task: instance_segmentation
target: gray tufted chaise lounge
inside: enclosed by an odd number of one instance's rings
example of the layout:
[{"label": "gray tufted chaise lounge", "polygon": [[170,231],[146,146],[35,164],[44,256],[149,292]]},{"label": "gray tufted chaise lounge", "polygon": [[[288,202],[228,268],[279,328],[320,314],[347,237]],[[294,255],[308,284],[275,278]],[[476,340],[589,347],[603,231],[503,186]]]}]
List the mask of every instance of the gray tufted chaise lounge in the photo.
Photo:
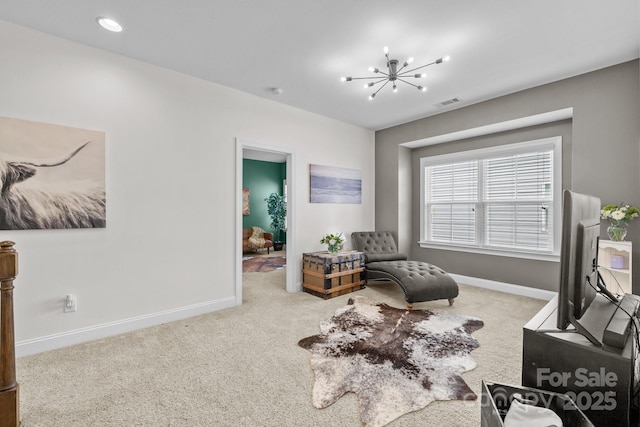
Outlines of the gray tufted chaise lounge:
[{"label": "gray tufted chaise lounge", "polygon": [[353,232],[351,236],[355,249],[365,254],[365,276],[367,280],[383,279],[392,281],[400,286],[405,295],[405,299],[411,309],[414,303],[442,299],[448,299],[450,306],[458,295],[458,286],[454,279],[438,267],[425,262],[407,260],[407,255],[399,253],[392,233],[387,231],[380,232]]}]

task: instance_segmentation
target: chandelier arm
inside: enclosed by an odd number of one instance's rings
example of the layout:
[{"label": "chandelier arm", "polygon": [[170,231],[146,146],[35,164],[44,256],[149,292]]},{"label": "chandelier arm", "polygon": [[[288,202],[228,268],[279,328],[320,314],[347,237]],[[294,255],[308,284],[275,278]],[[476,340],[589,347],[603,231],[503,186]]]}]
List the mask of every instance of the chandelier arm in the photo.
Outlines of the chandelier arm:
[{"label": "chandelier arm", "polygon": [[414,70],[425,67],[428,65],[432,65],[430,64],[429,64],[422,66],[416,68],[412,70],[408,70],[403,72],[401,71],[403,70],[409,65],[409,61],[408,60],[404,63],[403,63],[402,67],[396,71],[396,75],[400,75],[402,74],[409,73]]},{"label": "chandelier arm", "polygon": [[397,79],[406,78],[410,78],[421,79],[423,78],[421,74],[416,75],[412,73],[408,73],[408,74],[397,75]]},{"label": "chandelier arm", "polygon": [[419,89],[419,86],[414,84],[399,77],[398,76],[397,80],[401,81],[407,84]]},{"label": "chandelier arm", "polygon": [[424,65],[414,68],[410,70],[404,71],[403,74],[411,73],[411,72],[424,68],[428,66],[433,65],[438,63],[439,62],[435,61],[434,62]]},{"label": "chandelier arm", "polygon": [[377,93],[378,93],[388,84],[390,80],[386,80],[386,81],[383,85],[379,87],[377,91],[372,95],[372,97],[376,97],[374,96],[377,95]]},{"label": "chandelier arm", "polygon": [[416,78],[423,78],[422,75],[423,74],[416,74],[412,72],[416,70],[412,70],[412,71],[407,71],[401,74],[399,74],[395,77],[400,78],[409,78],[407,77]]},{"label": "chandelier arm", "polygon": [[389,79],[387,78],[382,78],[377,81],[370,83],[366,86],[365,87],[365,88],[369,88],[374,86],[384,81],[387,81],[388,83]]},{"label": "chandelier arm", "polygon": [[372,86],[373,86],[380,83],[384,81],[388,82],[390,80],[387,78],[383,78],[379,80],[375,82],[374,82]]},{"label": "chandelier arm", "polygon": [[[373,76],[369,77],[351,77],[351,80],[368,79],[379,79],[382,81],[388,79],[386,78],[382,78],[378,76]],[[382,74],[384,74],[383,72]]]}]

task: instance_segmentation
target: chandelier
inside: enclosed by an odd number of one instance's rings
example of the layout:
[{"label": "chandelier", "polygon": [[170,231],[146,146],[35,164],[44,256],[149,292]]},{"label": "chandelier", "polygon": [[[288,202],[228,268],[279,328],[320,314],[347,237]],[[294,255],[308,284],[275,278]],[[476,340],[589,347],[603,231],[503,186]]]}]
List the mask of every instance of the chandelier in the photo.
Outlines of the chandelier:
[{"label": "chandelier", "polygon": [[374,67],[369,67],[369,71],[381,75],[366,77],[342,77],[340,81],[347,82],[355,80],[375,80],[364,84],[364,88],[371,88],[378,84],[383,83],[376,91],[369,96],[369,100],[373,100],[378,93],[388,84],[391,83],[394,94],[398,90],[396,82],[402,82],[414,87],[424,92],[428,89],[424,86],[412,83],[405,79],[424,79],[427,75],[424,73],[415,73],[416,71],[435,64],[440,64],[449,60],[449,56],[437,59],[436,61],[415,68],[405,69],[414,61],[413,57],[408,58],[398,69],[400,62],[396,59],[390,59],[389,54],[389,48],[385,46],[383,50],[386,61],[387,72]]}]

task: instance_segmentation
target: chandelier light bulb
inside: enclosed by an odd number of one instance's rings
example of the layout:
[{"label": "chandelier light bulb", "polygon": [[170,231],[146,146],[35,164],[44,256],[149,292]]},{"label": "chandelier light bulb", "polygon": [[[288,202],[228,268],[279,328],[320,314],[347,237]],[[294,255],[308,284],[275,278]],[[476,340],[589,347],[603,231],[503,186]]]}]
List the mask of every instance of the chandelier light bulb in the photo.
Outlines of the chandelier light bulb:
[{"label": "chandelier light bulb", "polygon": [[427,91],[427,88],[422,86],[419,86],[417,87],[420,91],[425,92]]},{"label": "chandelier light bulb", "polygon": [[397,88],[396,84],[394,82],[393,87],[393,92],[396,93],[398,89]]},{"label": "chandelier light bulb", "polygon": [[388,46],[385,46],[383,49],[384,53],[387,54],[389,53],[389,49]]},{"label": "chandelier light bulb", "polygon": [[409,57],[406,62],[408,64],[406,65],[413,63],[414,59],[413,57]]},{"label": "chandelier light bulb", "polygon": [[369,96],[369,100],[373,100],[375,98],[376,94],[374,93]]},{"label": "chandelier light bulb", "polygon": [[450,60],[450,56],[446,56],[442,59],[446,62],[448,62]]}]

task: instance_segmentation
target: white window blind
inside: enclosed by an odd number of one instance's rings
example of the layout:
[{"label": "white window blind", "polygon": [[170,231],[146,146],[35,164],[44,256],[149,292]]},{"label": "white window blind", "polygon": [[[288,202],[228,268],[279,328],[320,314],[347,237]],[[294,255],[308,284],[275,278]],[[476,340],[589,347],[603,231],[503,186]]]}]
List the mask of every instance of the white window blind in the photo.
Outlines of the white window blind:
[{"label": "white window blind", "polygon": [[546,150],[489,159],[484,160],[484,195],[486,218],[486,246],[548,252],[553,250],[553,236],[548,213],[553,201],[552,189],[553,179],[553,150]]},{"label": "white window blind", "polygon": [[428,171],[429,207],[429,212],[431,231],[431,239],[438,242],[449,243],[476,244],[476,223],[475,206],[478,196],[478,161],[468,161],[434,166]]},{"label": "white window blind", "polygon": [[559,229],[555,226],[560,215],[559,198],[561,184],[559,175],[561,152],[560,137],[547,139],[422,159],[423,177],[422,243],[504,251],[512,251],[547,254],[557,253],[559,249]]}]

